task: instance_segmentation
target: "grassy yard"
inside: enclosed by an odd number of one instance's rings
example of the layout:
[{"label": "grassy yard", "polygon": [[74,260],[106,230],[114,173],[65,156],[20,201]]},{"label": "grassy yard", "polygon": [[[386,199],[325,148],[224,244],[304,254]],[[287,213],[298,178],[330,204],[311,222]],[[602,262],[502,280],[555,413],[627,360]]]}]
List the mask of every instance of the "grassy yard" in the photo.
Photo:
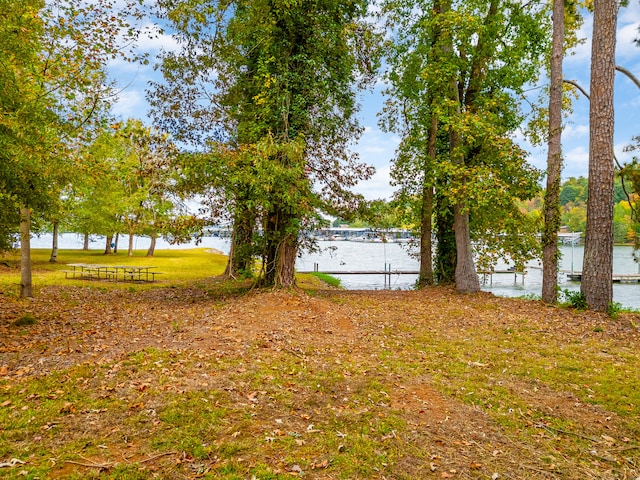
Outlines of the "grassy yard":
[{"label": "grassy yard", "polygon": [[[219,275],[223,273],[227,260],[226,256],[206,248],[157,250],[153,257],[146,257],[146,250],[134,251],[134,256],[128,257],[126,250],[115,254],[104,255],[102,250],[58,250],[58,263],[49,263],[50,249],[32,249],[33,283],[36,288],[53,285],[70,286],[88,286],[87,280],[66,279],[63,270],[69,270],[68,264],[77,263],[108,265],[120,265],[153,266],[155,271],[161,272],[157,284],[134,284],[125,282],[109,285],[109,288],[141,289],[162,286],[182,286],[200,279]],[[0,257],[0,262],[6,263],[0,273],[0,290],[11,293],[19,292],[20,277],[19,258],[15,253]],[[95,282],[96,286],[105,282]]]},{"label": "grassy yard", "polygon": [[64,280],[63,265],[49,265],[46,252],[35,255],[37,296],[29,301],[17,298],[14,258],[0,272],[0,478],[222,479],[442,479],[637,479],[640,475],[640,384],[639,315],[623,313],[616,318],[544,305],[539,301],[498,298],[486,293],[462,296],[444,287],[415,292],[351,292],[324,288],[315,277],[300,278],[301,290],[265,292],[215,278],[224,268],[225,257],[197,249],[159,252],[154,259],[60,252],[61,262],[156,264],[165,275],[156,284],[117,284],[110,282]]}]

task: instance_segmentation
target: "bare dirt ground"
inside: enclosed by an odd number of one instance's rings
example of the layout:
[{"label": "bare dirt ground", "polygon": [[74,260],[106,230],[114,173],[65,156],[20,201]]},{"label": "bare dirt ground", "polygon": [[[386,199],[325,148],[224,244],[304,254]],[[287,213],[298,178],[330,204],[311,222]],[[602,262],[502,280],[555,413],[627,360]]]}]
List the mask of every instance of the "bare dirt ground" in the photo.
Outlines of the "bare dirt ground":
[{"label": "bare dirt ground", "polygon": [[[611,356],[610,365],[621,365],[621,376],[637,361],[640,315],[623,314],[615,321],[598,314],[551,307],[538,302],[499,298],[485,293],[463,297],[444,287],[415,292],[326,290],[309,294],[299,291],[253,292],[240,296],[217,296],[214,289],[159,289],[135,293],[93,288],[51,288],[44,289],[35,299],[24,301],[0,295],[0,380],[17,383],[82,364],[116,364],[132,352],[151,348],[184,353],[205,360],[214,358],[234,362],[235,373],[250,367],[252,361],[277,362],[283,353],[298,359],[310,372],[336,369],[340,374],[339,389],[321,394],[290,387],[290,395],[316,399],[318,405],[312,414],[301,408],[287,428],[306,431],[311,414],[320,422],[355,412],[347,398],[365,382],[380,382],[380,399],[373,405],[401,416],[406,427],[401,434],[393,430],[378,439],[381,451],[394,442],[401,442],[387,471],[373,474],[369,478],[640,478],[638,432],[635,427],[585,394],[586,386],[577,371],[574,382],[561,385],[523,374],[528,357],[538,362],[550,346],[572,351],[577,345],[590,355]],[[267,394],[220,371],[204,377],[197,361],[171,373],[173,390],[222,389],[239,402],[254,403]],[[283,417],[277,405],[265,404],[259,420],[267,425]],[[345,478],[329,467],[306,470],[306,478]],[[277,471],[294,476],[302,473],[282,459],[266,460]],[[13,323],[28,312],[38,323],[16,330]],[[183,472],[173,478],[197,478]],[[154,382],[153,375],[136,382]],[[639,405],[629,405],[637,416]],[[108,423],[95,428],[114,428]],[[545,422],[551,417],[562,422]]]}]

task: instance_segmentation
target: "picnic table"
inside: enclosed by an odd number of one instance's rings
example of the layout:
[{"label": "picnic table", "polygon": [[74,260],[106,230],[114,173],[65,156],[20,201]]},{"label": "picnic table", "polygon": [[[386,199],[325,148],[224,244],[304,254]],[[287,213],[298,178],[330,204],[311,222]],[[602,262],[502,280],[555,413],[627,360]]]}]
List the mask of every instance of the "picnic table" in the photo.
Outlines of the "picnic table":
[{"label": "picnic table", "polygon": [[84,263],[67,264],[72,270],[62,270],[65,274],[65,278],[90,279],[105,280],[114,281],[151,282],[155,281],[155,276],[161,274],[161,272],[151,271],[158,267],[152,266],[112,265],[88,264]]}]

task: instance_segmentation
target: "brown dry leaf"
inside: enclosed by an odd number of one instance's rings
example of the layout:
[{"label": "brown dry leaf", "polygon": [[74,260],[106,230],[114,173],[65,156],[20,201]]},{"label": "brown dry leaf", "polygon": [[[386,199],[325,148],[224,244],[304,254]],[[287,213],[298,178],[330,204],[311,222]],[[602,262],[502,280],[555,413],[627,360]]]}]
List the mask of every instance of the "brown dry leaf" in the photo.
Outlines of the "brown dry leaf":
[{"label": "brown dry leaf", "polygon": [[70,402],[65,402],[65,404],[60,408],[59,413],[68,414],[72,414],[76,412],[76,407]]},{"label": "brown dry leaf", "polygon": [[317,462],[312,462],[311,465],[311,469],[321,469],[328,468],[329,464],[329,461],[326,459],[321,462],[315,463]]}]

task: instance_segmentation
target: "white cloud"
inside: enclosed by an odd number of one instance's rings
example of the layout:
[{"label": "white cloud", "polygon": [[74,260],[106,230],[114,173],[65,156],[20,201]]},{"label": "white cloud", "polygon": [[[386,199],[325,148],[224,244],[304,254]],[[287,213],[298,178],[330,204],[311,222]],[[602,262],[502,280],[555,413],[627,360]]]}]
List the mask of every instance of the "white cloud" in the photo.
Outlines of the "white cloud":
[{"label": "white cloud", "polygon": [[584,17],[584,21],[577,34],[577,38],[585,40],[569,51],[565,58],[564,62],[565,66],[570,66],[573,64],[580,65],[580,66],[590,62],[591,50],[591,34],[593,26],[593,18],[590,14]]},{"label": "white cloud", "polygon": [[117,116],[125,119],[132,118],[144,119],[146,116],[148,105],[146,101],[144,92],[138,89],[131,88],[133,89],[125,89],[118,94],[118,101],[113,105],[112,112]]},{"label": "white cloud", "polygon": [[388,200],[392,198],[395,189],[390,184],[390,168],[388,165],[377,169],[375,175],[370,179],[357,185],[354,189],[357,192],[362,194],[367,200],[384,199]]},{"label": "white cloud", "polygon": [[628,152],[630,151],[625,152],[624,149],[634,142],[630,139],[629,140],[615,145],[614,150],[618,163],[623,164],[628,163],[632,161],[634,157],[639,157],[638,152]]},{"label": "white cloud", "polygon": [[589,135],[589,125],[577,124],[577,125],[572,122],[565,124],[563,129],[562,134],[563,141],[576,140],[584,140],[588,143]]},{"label": "white cloud", "polygon": [[359,155],[361,160],[366,163],[376,167],[376,174],[369,180],[358,185],[355,189],[358,192],[363,194],[367,199],[390,198],[393,194],[393,189],[390,184],[390,164],[395,155],[395,151],[399,143],[399,138],[394,134],[390,134],[383,132],[376,127],[366,126],[364,130],[363,134],[354,149]]},{"label": "white cloud", "polygon": [[362,135],[355,147],[354,151],[358,152],[362,160],[369,164],[376,166],[388,164],[395,155],[395,151],[399,143],[399,138],[394,134],[382,132],[378,127],[366,126]]},{"label": "white cloud", "polygon": [[161,50],[168,51],[177,51],[180,47],[176,39],[171,35],[165,33],[161,33],[159,27],[154,24],[147,24],[143,26],[143,34],[139,37],[138,46],[140,50],[151,53],[156,53]]},{"label": "white cloud", "polygon": [[588,172],[588,159],[589,161],[588,145],[586,146],[577,146],[564,153],[564,163],[563,176],[564,178],[581,176],[586,176]]}]

